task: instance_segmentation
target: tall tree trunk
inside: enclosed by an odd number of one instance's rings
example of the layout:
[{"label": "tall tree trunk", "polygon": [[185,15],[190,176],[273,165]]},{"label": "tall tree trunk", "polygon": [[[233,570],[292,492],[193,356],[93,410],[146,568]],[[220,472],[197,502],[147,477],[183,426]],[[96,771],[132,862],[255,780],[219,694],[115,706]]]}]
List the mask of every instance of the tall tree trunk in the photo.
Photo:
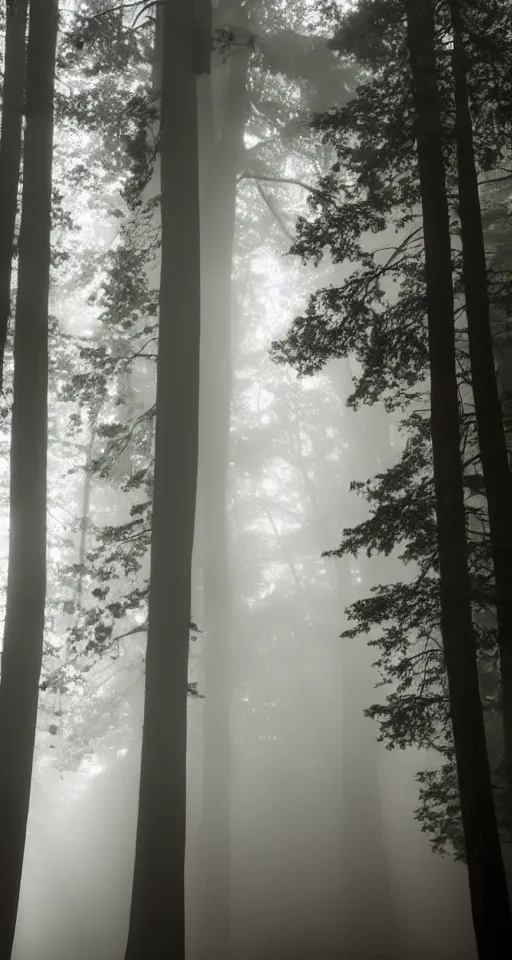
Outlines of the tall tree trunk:
[{"label": "tall tree trunk", "polygon": [[459,209],[462,235],[463,267],[472,380],[478,438],[488,505],[490,537],[496,584],[496,597],[501,676],[505,756],[509,794],[512,789],[512,484],[509,471],[508,456],[494,359],[487,280],[487,268],[471,119],[468,97],[462,15],[460,0],[451,0],[450,6],[453,31],[454,50],[452,59],[455,96]]},{"label": "tall tree trunk", "polygon": [[204,627],[206,632],[205,697],[203,712],[203,808],[199,842],[200,923],[200,957],[228,960],[230,952],[230,863],[231,740],[230,721],[233,672],[231,657],[232,605],[229,563],[229,542],[227,508],[227,484],[232,383],[232,286],[231,282],[236,212],[236,179],[239,171],[245,121],[246,85],[248,54],[235,48],[230,52],[227,64],[220,68],[227,74],[222,109],[222,126],[216,138],[213,122],[209,130],[213,143],[205,137],[206,158],[204,168],[207,179],[203,197],[202,243],[203,261],[201,435],[201,489],[204,515],[203,548]]},{"label": "tall tree trunk", "polygon": [[6,612],[0,683],[0,778],[3,785],[0,795],[0,960],[9,960],[14,936],[25,843],[38,704],[38,691],[43,645],[46,581],[46,506],[48,349],[48,307],[50,270],[51,185],[53,141],[53,100],[58,12],[57,0],[39,0],[31,6],[28,51],[26,121],[14,354],[15,360],[11,461],[9,555]]},{"label": "tall tree trunk", "polygon": [[407,38],[412,71],[416,117],[416,133],[424,228],[431,393],[431,414],[435,493],[438,530],[440,573],[441,629],[447,675],[474,928],[480,960],[495,960],[509,956],[512,949],[512,926],[505,875],[494,809],[482,711],[480,703],[475,641],[471,612],[460,447],[460,428],[456,374],[451,246],[442,146],[441,120],[434,41],[433,0],[406,0]]},{"label": "tall tree trunk", "polygon": [[26,66],[26,33],[28,0],[16,0],[6,4],[5,46],[2,119],[0,141],[0,395],[3,389],[4,373],[4,361],[11,302],[11,278],[21,156],[22,122],[25,98]]},{"label": "tall tree trunk", "polygon": [[187,690],[191,593],[191,571],[197,474],[200,312],[200,260],[196,83],[194,57],[195,30],[192,6],[185,0],[166,0],[164,5],[161,128],[161,183],[162,249],[155,441],[155,463],[145,698],[138,819],[132,900],[126,960],[138,960],[149,955],[155,960],[183,960],[185,953],[184,880],[186,801]]}]

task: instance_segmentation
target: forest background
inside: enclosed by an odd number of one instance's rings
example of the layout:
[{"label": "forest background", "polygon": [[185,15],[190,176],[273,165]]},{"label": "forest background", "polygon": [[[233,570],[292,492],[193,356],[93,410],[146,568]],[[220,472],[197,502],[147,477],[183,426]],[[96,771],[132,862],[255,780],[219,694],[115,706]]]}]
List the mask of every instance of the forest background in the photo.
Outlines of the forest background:
[{"label": "forest background", "polygon": [[[482,725],[494,803],[489,815],[509,870],[506,665],[507,610],[496,596],[498,578],[474,389],[475,369],[467,329],[467,272],[461,223],[460,105],[470,108],[472,143],[464,148],[478,177],[502,442],[508,443],[509,342],[510,14],[507,4],[362,3],[350,8],[312,4],[168,4],[39,3],[14,0],[3,9],[3,98],[0,152],[0,335],[3,364],[2,453],[5,633],[0,690],[0,828],[0,865],[6,892],[0,911],[0,957],[30,960],[121,957],[140,958],[150,942],[155,956],[188,956],[301,957],[465,957],[474,950],[464,864],[488,886],[509,925],[498,864],[477,864],[480,821],[472,826],[476,859],[466,857],[469,829],[461,810],[440,600],[440,545],[431,447],[430,392],[432,290],[425,283],[425,200],[416,164],[414,17],[431,15],[451,246],[452,299],[469,576]],[[465,94],[452,71],[456,10],[461,11],[468,62]],[[478,956],[501,957],[495,926],[474,909]],[[460,863],[430,856],[426,840]]]}]

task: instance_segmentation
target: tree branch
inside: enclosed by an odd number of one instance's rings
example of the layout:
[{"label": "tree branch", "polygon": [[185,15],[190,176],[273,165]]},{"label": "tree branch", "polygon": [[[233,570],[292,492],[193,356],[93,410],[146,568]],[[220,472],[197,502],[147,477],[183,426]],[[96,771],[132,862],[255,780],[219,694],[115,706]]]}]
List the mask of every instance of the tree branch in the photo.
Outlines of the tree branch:
[{"label": "tree branch", "polygon": [[290,242],[294,241],[295,237],[288,228],[279,210],[256,178],[255,185],[263,200],[276,220],[282,231],[286,236]]},{"label": "tree branch", "polygon": [[245,179],[252,179],[265,182],[276,183],[283,183],[298,186],[309,192],[314,192],[315,187],[299,179],[258,174],[254,173],[250,171],[246,171],[237,178],[237,183]]}]

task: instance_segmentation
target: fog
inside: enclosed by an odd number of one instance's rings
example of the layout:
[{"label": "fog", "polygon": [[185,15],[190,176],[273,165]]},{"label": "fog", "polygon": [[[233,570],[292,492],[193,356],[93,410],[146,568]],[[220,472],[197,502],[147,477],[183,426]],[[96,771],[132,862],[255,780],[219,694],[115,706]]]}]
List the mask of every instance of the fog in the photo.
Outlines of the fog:
[{"label": "fog", "polygon": [[[365,503],[349,490],[349,481],[368,478],[393,463],[401,450],[396,418],[377,406],[354,413],[344,406],[351,389],[351,363],[335,361],[313,378],[299,380],[289,368],[272,364],[268,351],[319,284],[343,280],[343,268],[327,262],[314,269],[286,256],[296,215],[305,210],[304,189],[291,185],[270,186],[264,195],[249,179],[239,180],[230,321],[226,338],[205,332],[202,379],[200,474],[194,566],[190,680],[198,686],[188,705],[187,950],[188,960],[229,960],[253,960],[471,960],[475,955],[465,866],[433,852],[413,813],[418,805],[417,770],[435,766],[438,757],[412,750],[390,751],[377,741],[378,725],[362,712],[384,695],[366,637],[339,639],[347,624],[344,609],[376,584],[409,577],[398,558],[322,558],[323,551],[337,548],[344,529],[365,517]],[[117,649],[89,666],[85,686],[42,698],[14,960],[121,960],[126,945],[134,854],[144,690],[144,624],[120,623]],[[83,467],[90,429],[83,427],[81,469],[68,496],[74,514],[98,527],[126,520],[134,496],[118,488],[142,442],[151,445],[151,422],[142,420],[138,436],[116,462],[114,477],[94,477],[84,501]],[[122,412],[128,422],[154,403],[154,369],[142,359],[132,366]],[[94,308],[74,290],[57,297],[57,310],[71,334],[89,325],[92,339],[101,336]],[[92,211],[83,243],[114,244],[118,223]],[[213,395],[226,398],[231,409],[226,464],[217,462],[224,426],[211,422]],[[319,145],[313,160],[280,157],[288,176],[313,176],[322,150]],[[63,475],[52,437],[50,495],[56,497]],[[74,618],[62,613],[53,630],[62,637]],[[81,543],[77,534],[65,559],[77,561]],[[83,583],[87,608],[98,569]],[[370,239],[376,246],[399,243],[394,234]],[[157,288],[159,263],[147,269],[153,288]],[[225,504],[213,521],[214,497]],[[147,196],[158,192],[153,180]]]},{"label": "fog", "polygon": [[[376,656],[363,641],[340,639],[345,607],[374,584],[404,577],[402,565],[395,558],[345,561],[321,557],[322,550],[337,547],[342,529],[362,516],[362,503],[348,491],[349,480],[367,476],[393,462],[400,449],[394,420],[379,409],[354,413],[344,409],[338,392],[349,390],[349,368],[340,361],[325,375],[301,382],[260,352],[255,373],[250,364],[259,337],[267,344],[281,330],[295,299],[284,267],[277,262],[270,277],[256,263],[257,287],[249,279],[239,299],[239,348],[234,370],[230,468],[226,494],[229,507],[229,591],[232,598],[228,676],[221,679],[230,710],[230,739],[220,760],[229,773],[229,909],[233,957],[248,960],[287,958],[318,960],[388,957],[403,960],[469,960],[474,957],[465,867],[433,854],[413,815],[417,802],[416,771],[437,761],[414,750],[391,752],[376,742],[377,724],[363,717],[363,710],[383,694],[373,688],[379,677],[371,665]],[[126,639],[122,658],[99,666],[82,722],[95,728],[95,751],[73,771],[66,768],[67,739],[41,737],[32,791],[29,830],[15,949],[15,960],[114,960],[123,956],[128,924],[136,819],[143,694],[143,637]],[[208,624],[203,621],[200,543],[197,545],[194,617],[201,631],[191,643],[191,675],[204,699],[189,699],[187,906],[189,957],[219,957],[209,944],[205,897],[219,893],[202,887],[200,842],[215,852],[218,828],[203,807],[204,717],[208,707]],[[93,486],[94,516],[100,516],[111,495],[101,484]],[[142,372],[136,390],[152,394]],[[304,272],[303,284],[315,283],[315,274]]]}]

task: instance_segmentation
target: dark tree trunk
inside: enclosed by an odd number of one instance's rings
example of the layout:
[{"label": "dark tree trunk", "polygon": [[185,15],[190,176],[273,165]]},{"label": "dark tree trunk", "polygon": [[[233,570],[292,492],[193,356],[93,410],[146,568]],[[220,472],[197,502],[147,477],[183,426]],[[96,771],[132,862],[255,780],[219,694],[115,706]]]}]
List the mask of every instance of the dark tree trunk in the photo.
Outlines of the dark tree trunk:
[{"label": "dark tree trunk", "polygon": [[453,290],[450,233],[442,147],[442,136],[434,41],[433,0],[406,0],[407,36],[413,79],[418,157],[424,228],[431,392],[432,439],[440,569],[441,629],[447,675],[474,928],[480,960],[496,960],[510,956],[512,948],[512,927],[505,875],[494,809],[478,680],[475,640],[471,612],[460,447],[460,428],[455,356]]},{"label": "dark tree trunk", "polygon": [[501,673],[505,755],[509,796],[512,789],[512,484],[509,471],[507,447],[495,367],[490,317],[485,247],[466,76],[466,63],[461,6],[458,0],[451,0],[451,14],[454,40],[453,67],[455,95],[459,208],[463,251],[463,267],[472,382],[479,445],[488,504],[490,536],[496,586],[498,633]]},{"label": "dark tree trunk", "polygon": [[192,555],[197,477],[200,311],[200,260],[196,80],[194,66],[195,30],[192,9],[187,0],[166,0],[163,17],[163,61],[161,127],[161,184],[162,248],[155,442],[155,462],[146,681],[138,819],[132,901],[126,959],[183,960],[185,953],[184,863],[185,859],[187,700]]},{"label": "dark tree trunk", "polygon": [[28,0],[15,0],[6,5],[5,44],[2,119],[0,141],[0,395],[3,389],[5,353],[11,304],[11,278],[21,156],[22,120],[25,101],[26,61],[26,33]]},{"label": "dark tree trunk", "polygon": [[43,644],[46,582],[46,494],[48,351],[48,309],[50,261],[51,189],[53,138],[53,99],[58,11],[57,0],[39,0],[31,6],[28,51],[26,120],[14,355],[15,360],[11,460],[9,556],[5,628],[1,666],[0,701],[0,841],[0,960],[9,960],[14,936],[25,841],[37,716],[38,694]]}]

